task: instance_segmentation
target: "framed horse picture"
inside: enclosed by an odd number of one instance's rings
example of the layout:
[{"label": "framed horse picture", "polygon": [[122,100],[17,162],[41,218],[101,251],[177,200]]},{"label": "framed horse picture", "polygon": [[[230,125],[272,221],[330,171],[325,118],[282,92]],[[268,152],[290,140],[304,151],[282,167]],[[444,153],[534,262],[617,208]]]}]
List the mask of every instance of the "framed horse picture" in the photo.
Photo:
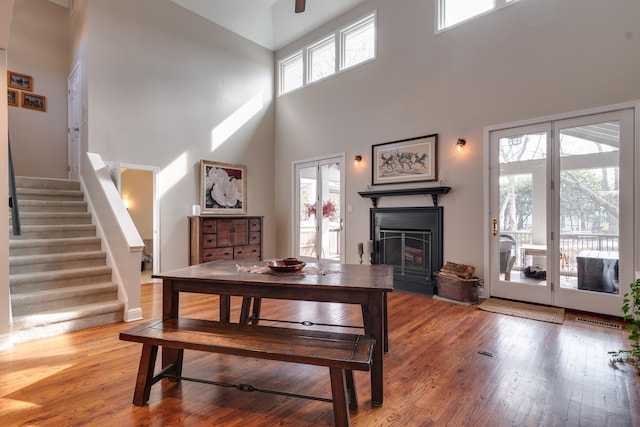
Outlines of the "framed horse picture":
[{"label": "framed horse picture", "polygon": [[426,181],[437,181],[437,148],[438,134],[424,136],[389,142],[372,146],[372,185],[403,183]]}]

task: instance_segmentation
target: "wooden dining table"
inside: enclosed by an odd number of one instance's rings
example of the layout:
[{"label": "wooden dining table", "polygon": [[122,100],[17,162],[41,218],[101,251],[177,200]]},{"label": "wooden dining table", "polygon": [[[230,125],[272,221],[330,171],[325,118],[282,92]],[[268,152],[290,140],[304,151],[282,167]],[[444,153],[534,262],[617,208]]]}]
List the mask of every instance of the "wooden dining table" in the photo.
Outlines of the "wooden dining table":
[{"label": "wooden dining table", "polygon": [[[369,265],[322,263],[308,263],[302,271],[290,273],[274,273],[253,262],[224,261],[204,263],[151,276],[163,280],[163,319],[179,318],[180,292],[211,294],[220,295],[220,322],[230,322],[230,296],[272,299],[352,304],[361,306],[365,334],[373,337],[375,341],[372,357],[371,378],[371,402],[373,406],[382,406],[384,391],[383,361],[385,350],[388,346],[386,305],[387,293],[393,291],[393,267],[386,265]],[[176,362],[179,356],[176,350],[162,348],[162,364],[164,368]]]}]

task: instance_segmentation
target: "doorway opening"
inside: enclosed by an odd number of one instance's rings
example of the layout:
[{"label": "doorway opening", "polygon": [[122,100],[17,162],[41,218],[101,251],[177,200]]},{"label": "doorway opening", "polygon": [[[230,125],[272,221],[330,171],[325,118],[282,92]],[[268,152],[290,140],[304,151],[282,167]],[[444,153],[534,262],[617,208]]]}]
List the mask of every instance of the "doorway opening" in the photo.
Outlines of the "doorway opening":
[{"label": "doorway opening", "polygon": [[294,245],[296,257],[306,261],[344,262],[344,252],[343,223],[342,213],[344,208],[344,180],[343,175],[344,155],[318,160],[294,163],[295,184],[294,195],[294,222],[295,226],[294,235],[295,240]]},{"label": "doorway opening", "polygon": [[158,226],[159,222],[159,207],[156,187],[159,168],[140,165],[116,162],[113,169],[113,177],[122,199],[144,243],[141,266],[141,272],[148,274],[154,274],[160,272],[160,251]]}]

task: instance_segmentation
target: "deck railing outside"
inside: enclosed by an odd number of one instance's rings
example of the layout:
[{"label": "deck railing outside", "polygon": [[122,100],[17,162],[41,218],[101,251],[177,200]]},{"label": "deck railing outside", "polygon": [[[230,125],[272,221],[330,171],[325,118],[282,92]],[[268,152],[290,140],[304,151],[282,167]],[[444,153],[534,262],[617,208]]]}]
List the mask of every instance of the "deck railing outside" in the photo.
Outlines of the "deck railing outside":
[{"label": "deck railing outside", "polygon": [[[618,252],[619,242],[619,236],[614,234],[574,233],[560,234],[559,248],[561,252],[560,259],[561,274],[574,276],[576,274],[577,268],[577,262],[576,257],[584,250],[599,251]],[[522,270],[528,266],[526,265],[527,259],[523,255],[522,249],[532,244],[532,232],[502,232],[511,235],[516,238],[517,243],[516,250],[516,261],[514,265],[514,270]]]}]

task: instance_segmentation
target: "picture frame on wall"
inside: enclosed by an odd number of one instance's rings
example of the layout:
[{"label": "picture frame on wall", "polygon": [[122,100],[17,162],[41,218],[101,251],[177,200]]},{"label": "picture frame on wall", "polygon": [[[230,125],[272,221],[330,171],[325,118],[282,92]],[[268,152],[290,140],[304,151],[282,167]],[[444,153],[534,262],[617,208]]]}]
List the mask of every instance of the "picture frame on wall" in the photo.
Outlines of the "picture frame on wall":
[{"label": "picture frame on wall", "polygon": [[17,89],[30,92],[33,91],[33,77],[31,76],[11,71],[7,71],[7,86],[11,88]]},{"label": "picture frame on wall", "polygon": [[24,108],[36,110],[41,111],[46,111],[46,97],[44,96],[38,95],[31,93],[22,92],[22,107]]},{"label": "picture frame on wall", "polygon": [[19,95],[18,91],[10,89],[8,89],[8,105],[11,106],[19,106]]},{"label": "picture frame on wall", "polygon": [[372,146],[372,185],[378,185],[430,181],[437,181],[437,150],[438,134],[432,134],[424,136],[388,142]]},{"label": "picture frame on wall", "polygon": [[246,166],[204,160],[200,160],[200,196],[201,214],[247,214],[247,170]]}]

